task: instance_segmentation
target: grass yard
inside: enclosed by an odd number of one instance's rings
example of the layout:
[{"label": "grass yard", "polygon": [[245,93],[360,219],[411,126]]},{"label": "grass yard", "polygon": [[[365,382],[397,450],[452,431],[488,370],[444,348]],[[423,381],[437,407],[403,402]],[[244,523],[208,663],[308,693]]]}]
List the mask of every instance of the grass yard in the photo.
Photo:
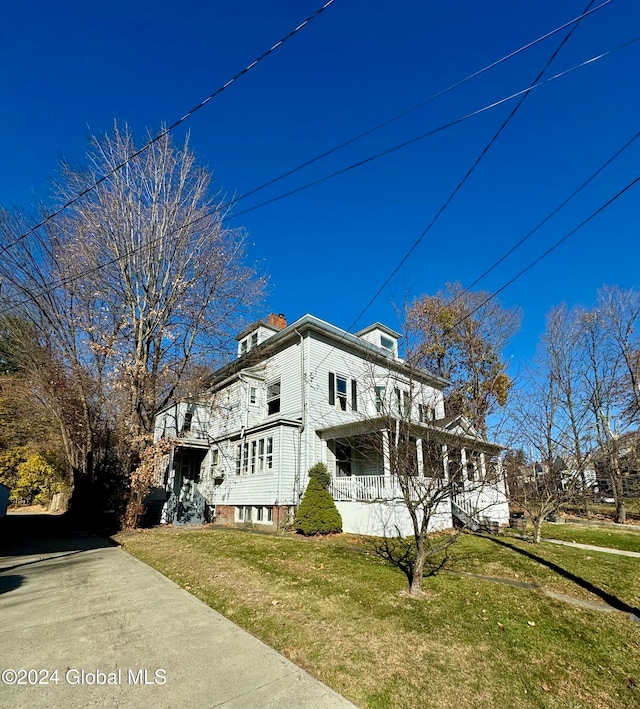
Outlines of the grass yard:
[{"label": "grass yard", "polygon": [[[498,584],[469,576],[443,572],[426,579],[424,599],[407,597],[405,576],[372,553],[371,540],[345,535],[324,539],[306,539],[291,535],[269,535],[229,529],[207,528],[193,530],[157,529],[117,536],[125,549],[151,565],[361,707],[505,707],[607,707],[640,707],[640,624],[629,621],[623,612],[605,613],[582,609],[547,597],[537,591]],[[464,534],[454,547],[451,569],[530,582],[579,597],[600,600],[603,592],[635,607],[640,606],[640,559],[589,554],[575,549],[549,544],[533,545],[506,537],[488,538]]]},{"label": "grass yard", "polygon": [[640,552],[640,526],[635,529],[628,527],[620,529],[583,525],[575,523],[567,524],[543,524],[542,535],[547,538],[613,548],[628,551]]}]

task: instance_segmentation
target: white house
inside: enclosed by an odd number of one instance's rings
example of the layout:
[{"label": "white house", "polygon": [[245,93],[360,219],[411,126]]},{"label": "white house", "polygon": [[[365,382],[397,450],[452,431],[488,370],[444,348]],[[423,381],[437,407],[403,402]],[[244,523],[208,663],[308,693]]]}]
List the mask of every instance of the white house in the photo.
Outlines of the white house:
[{"label": "white house", "polygon": [[[397,433],[393,420],[410,421],[410,445],[415,452],[415,476],[435,475],[446,481],[456,480],[455,498],[441,501],[431,522],[433,529],[452,527],[455,516],[473,524],[483,517],[501,525],[509,521],[502,473],[496,462],[500,447],[480,438],[464,417],[446,418],[442,390],[447,382],[429,372],[409,367],[398,355],[399,333],[377,322],[354,335],[308,314],[288,326],[282,315],[272,315],[254,324],[238,336],[238,357],[215,373],[198,399],[177,401],[157,414],[154,439],[167,437],[175,440],[165,475],[165,498],[161,521],[179,524],[214,519],[218,522],[281,526],[292,519],[306,486],[308,469],[319,460],[326,464],[333,478],[330,488],[343,519],[344,532],[381,535],[397,528],[409,534],[412,526],[392,466],[392,444]],[[442,455],[438,472],[427,469],[427,456],[435,444]]]}]

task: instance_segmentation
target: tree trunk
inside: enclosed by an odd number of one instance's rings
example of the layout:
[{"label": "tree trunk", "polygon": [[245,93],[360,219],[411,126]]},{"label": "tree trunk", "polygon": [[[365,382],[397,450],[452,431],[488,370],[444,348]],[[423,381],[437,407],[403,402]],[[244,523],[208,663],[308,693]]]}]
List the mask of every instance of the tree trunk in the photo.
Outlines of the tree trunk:
[{"label": "tree trunk", "polygon": [[542,515],[534,519],[534,543],[539,544],[541,541],[541,535],[542,525],[544,518]]},{"label": "tree trunk", "polygon": [[420,595],[422,591],[423,576],[426,557],[426,551],[423,538],[418,543],[417,551],[410,588],[410,595]]}]

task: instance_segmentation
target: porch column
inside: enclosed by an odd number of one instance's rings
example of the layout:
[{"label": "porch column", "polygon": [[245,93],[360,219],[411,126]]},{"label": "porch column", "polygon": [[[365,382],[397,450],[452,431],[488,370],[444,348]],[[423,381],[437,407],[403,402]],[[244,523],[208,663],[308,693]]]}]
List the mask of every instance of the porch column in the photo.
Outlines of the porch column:
[{"label": "porch column", "polygon": [[383,470],[385,478],[391,478],[390,455],[390,434],[388,429],[384,429],[382,432],[382,444],[383,466]]},{"label": "porch column", "polygon": [[466,487],[467,477],[468,473],[467,472],[467,461],[466,450],[463,446],[460,449],[461,472],[462,488]]},{"label": "porch column", "polygon": [[422,438],[417,438],[416,441],[417,468],[419,477],[424,477],[424,464],[423,455]]},{"label": "porch column", "polygon": [[449,470],[448,449],[446,444],[442,444],[442,455],[443,477],[443,481],[446,483],[449,479]]},{"label": "porch column", "polygon": [[485,454],[482,450],[479,455],[480,474],[480,478],[483,482],[486,478],[486,465]]},{"label": "porch column", "polygon": [[321,439],[320,443],[321,449],[320,454],[321,452],[320,459],[323,464],[327,465],[328,458],[327,454],[328,448],[328,443],[326,439]]}]

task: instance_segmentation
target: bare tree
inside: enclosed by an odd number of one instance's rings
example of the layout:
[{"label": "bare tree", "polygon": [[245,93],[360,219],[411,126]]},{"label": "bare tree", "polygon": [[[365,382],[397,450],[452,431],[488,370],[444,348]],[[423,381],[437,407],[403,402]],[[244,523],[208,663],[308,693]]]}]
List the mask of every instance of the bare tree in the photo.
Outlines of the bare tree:
[{"label": "bare tree", "polygon": [[[264,283],[246,263],[244,232],[224,226],[225,211],[211,191],[211,176],[197,164],[187,142],[177,149],[166,135],[28,238],[15,242],[4,255],[0,270],[3,283],[0,304],[5,311],[21,303],[20,315],[35,332],[36,347],[24,347],[23,360],[27,369],[37,369],[36,360],[46,354],[42,392],[66,419],[61,425],[69,442],[69,458],[77,477],[90,477],[95,470],[97,449],[104,458],[117,442],[125,475],[149,441],[155,414],[172,396],[192,367],[220,354],[224,342],[262,293]],[[63,203],[136,152],[131,130],[115,125],[112,134],[91,138],[85,169],[63,164],[56,194]],[[0,224],[3,243],[13,243],[17,234],[25,231],[26,220],[22,215],[5,213]]]}]

